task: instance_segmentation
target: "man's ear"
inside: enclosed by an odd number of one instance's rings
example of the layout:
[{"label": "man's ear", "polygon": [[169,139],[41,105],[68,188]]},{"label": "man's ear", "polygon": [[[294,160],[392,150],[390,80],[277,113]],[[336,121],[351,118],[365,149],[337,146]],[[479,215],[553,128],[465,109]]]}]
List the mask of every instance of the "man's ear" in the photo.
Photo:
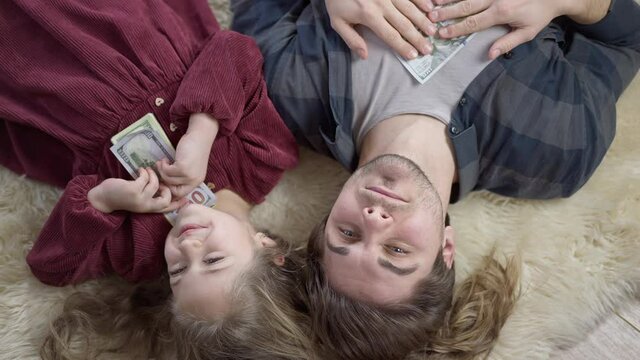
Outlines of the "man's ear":
[{"label": "man's ear", "polygon": [[452,226],[446,226],[444,230],[444,237],[442,247],[442,252],[445,263],[448,269],[452,268],[455,255],[455,232]]},{"label": "man's ear", "polygon": [[281,254],[279,255],[274,256],[273,261],[277,266],[284,266],[285,262],[285,256]]}]

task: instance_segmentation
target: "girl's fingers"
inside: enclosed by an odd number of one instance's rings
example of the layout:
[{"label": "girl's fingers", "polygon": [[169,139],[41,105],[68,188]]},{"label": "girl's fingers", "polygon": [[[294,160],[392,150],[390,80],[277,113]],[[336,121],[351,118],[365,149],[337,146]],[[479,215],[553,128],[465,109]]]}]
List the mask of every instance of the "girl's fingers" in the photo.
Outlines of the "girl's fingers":
[{"label": "girl's fingers", "polygon": [[189,192],[191,190],[189,186],[185,185],[178,185],[174,186],[169,186],[171,192],[175,198],[181,198],[186,196]]},{"label": "girl's fingers", "polygon": [[176,170],[178,168],[174,165],[169,164],[167,158],[157,162],[156,165],[162,179],[162,181],[168,185],[179,185],[183,183],[185,179],[182,173]]},{"label": "girl's fingers", "polygon": [[146,169],[148,174],[149,180],[145,186],[142,191],[144,196],[150,198],[154,197],[158,190],[159,185],[159,181],[157,175],[152,169],[148,168]]},{"label": "girl's fingers", "polygon": [[165,185],[160,185],[156,196],[148,200],[151,208],[151,211],[156,212],[166,212],[164,209],[168,207],[171,202],[172,196],[170,190]]},{"label": "girl's fingers", "polygon": [[188,201],[186,198],[183,198],[172,201],[166,207],[161,210],[162,213],[169,212],[176,210],[185,205]]},{"label": "girl's fingers", "polygon": [[144,189],[144,188],[149,181],[149,175],[146,169],[147,168],[140,168],[139,170],[139,174],[138,178],[134,180],[134,184],[141,190]]}]

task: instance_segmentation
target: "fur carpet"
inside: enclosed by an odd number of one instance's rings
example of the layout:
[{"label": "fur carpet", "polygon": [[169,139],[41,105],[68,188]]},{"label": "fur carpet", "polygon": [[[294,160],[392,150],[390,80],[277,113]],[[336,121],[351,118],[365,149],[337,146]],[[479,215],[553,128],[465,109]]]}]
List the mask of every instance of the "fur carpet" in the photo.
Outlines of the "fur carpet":
[{"label": "fur carpet", "polygon": [[[618,135],[605,160],[587,185],[570,199],[546,201],[527,201],[510,199],[483,192],[473,194],[450,210],[458,236],[457,266],[458,280],[463,279],[494,245],[504,254],[520,254],[524,263],[522,281],[523,294],[500,336],[498,343],[490,357],[496,359],[545,359],[550,357],[558,347],[570,346],[580,340],[614,309],[622,307],[629,298],[637,295],[640,282],[640,146],[637,141],[640,137],[640,77],[637,77],[618,103]],[[31,181],[0,168],[0,296],[0,359],[37,359],[37,350],[49,320],[56,315],[65,298],[74,288],[55,288],[42,285],[30,273],[24,260],[26,254],[44,221],[60,194],[60,190]],[[300,167],[289,173],[264,203],[257,208],[254,215],[255,222],[293,239],[303,241],[310,226],[327,212],[347,174],[333,161],[304,150]],[[229,17],[226,11],[226,0],[210,0],[222,24],[228,24]],[[93,288],[99,281],[83,284],[78,288]]]}]

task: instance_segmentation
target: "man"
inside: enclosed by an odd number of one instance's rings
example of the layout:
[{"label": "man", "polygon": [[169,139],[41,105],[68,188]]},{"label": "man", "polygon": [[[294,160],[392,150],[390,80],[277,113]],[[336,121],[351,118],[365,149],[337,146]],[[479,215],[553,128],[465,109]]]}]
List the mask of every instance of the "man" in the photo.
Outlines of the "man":
[{"label": "man", "polygon": [[[437,330],[450,306],[453,282],[454,230],[444,222],[448,204],[457,201],[473,190],[486,189],[506,196],[537,198],[569,197],[585,183],[601,161],[615,135],[615,102],[640,67],[640,7],[632,0],[563,0],[545,3],[551,19],[562,14],[528,42],[513,49],[500,38],[517,43],[506,28],[485,22],[465,47],[421,87],[395,59],[392,50],[371,31],[361,26],[355,29],[368,46],[367,53],[353,49],[364,61],[353,55],[334,27],[346,35],[343,19],[327,13],[331,1],[274,0],[248,1],[231,1],[235,17],[233,29],[255,37],[265,57],[265,77],[274,103],[300,142],[333,157],[354,172],[341,191],[329,215],[311,237],[309,247],[311,273],[308,286],[311,311],[318,340],[332,352],[343,358],[400,358],[427,340],[426,334]],[[444,11],[429,18],[442,20]],[[517,20],[502,21],[518,27]],[[384,38],[389,44],[399,37]],[[481,7],[475,19],[488,8]],[[449,35],[461,29],[452,26]]]}]

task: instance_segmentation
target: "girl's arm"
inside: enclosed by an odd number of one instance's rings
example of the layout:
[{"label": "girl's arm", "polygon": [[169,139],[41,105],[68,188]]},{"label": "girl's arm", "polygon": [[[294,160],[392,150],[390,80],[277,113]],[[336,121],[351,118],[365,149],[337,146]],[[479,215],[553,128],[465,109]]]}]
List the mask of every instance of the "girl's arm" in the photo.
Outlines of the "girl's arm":
[{"label": "girl's arm", "polygon": [[27,262],[35,276],[44,283],[56,286],[63,286],[115,273],[132,282],[152,279],[160,275],[164,268],[163,248],[166,236],[171,226],[162,214],[140,214],[117,210],[117,204],[108,201],[104,206],[109,207],[110,213],[103,212],[92,206],[89,197],[89,192],[104,182],[96,175],[84,175],[73,178],[68,184],[63,194],[50,215],[32,249],[27,256]]},{"label": "girl's arm", "polygon": [[209,161],[207,168],[207,179],[216,177],[219,181],[217,189],[227,187],[238,193],[246,200],[252,203],[259,203],[276,184],[285,170],[294,167],[297,162],[297,146],[294,139],[268,97],[262,71],[262,56],[254,41],[249,37],[230,31],[219,31],[210,39],[186,74],[171,109],[172,121],[183,126],[187,119],[191,119],[192,114],[203,113],[210,115],[209,119],[217,121],[219,128],[211,153],[207,153]]},{"label": "girl's arm", "polygon": [[205,113],[195,113],[190,115],[188,127],[186,133],[181,138],[177,146],[176,153],[175,162],[170,164],[167,158],[156,163],[156,165],[164,183],[168,185],[170,190],[174,197],[181,198],[185,196],[197,186],[205,180],[208,162],[213,142],[217,135],[219,128],[219,124],[217,120],[210,115]]}]

